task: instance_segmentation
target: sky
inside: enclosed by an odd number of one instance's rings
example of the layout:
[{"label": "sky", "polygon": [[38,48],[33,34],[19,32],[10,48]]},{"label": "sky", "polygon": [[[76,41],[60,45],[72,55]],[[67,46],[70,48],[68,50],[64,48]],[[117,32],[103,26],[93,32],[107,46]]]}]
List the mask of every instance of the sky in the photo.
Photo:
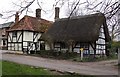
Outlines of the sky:
[{"label": "sky", "polygon": [[[20,5],[20,4],[23,6],[26,4],[24,3],[21,4],[21,2],[22,1],[31,1],[33,0],[0,0],[0,14],[4,15],[1,17],[0,15],[0,24],[12,21],[14,21],[15,17],[13,16],[14,17],[7,19],[3,19],[7,17],[8,17],[8,16],[13,14],[14,13],[14,15],[16,11],[20,11],[17,9],[21,8],[15,5]],[[44,11],[41,12],[41,18],[46,19],[52,21],[54,21],[54,11],[53,4],[55,4],[55,1],[59,1],[57,0],[39,0],[41,6]],[[36,2],[35,2],[29,7],[29,11],[30,11],[27,15],[35,17],[35,11],[38,7],[39,9],[39,6],[37,4],[37,0],[36,1]],[[64,18],[67,17],[66,12],[67,14],[67,10],[66,5],[68,4],[63,4],[65,5],[61,7],[58,3],[57,7],[60,7],[60,12],[59,16],[60,18]],[[100,0],[89,0],[87,1],[93,2],[91,1],[96,1],[96,4],[100,2],[98,1],[102,1]],[[85,13],[89,11],[84,11],[83,6],[79,7],[81,8],[81,11]],[[26,13],[27,12],[23,12],[21,16],[20,14],[20,20]],[[82,3],[86,1],[87,0],[81,0],[79,1]],[[9,13],[5,13],[12,10],[13,12]],[[75,1],[76,1],[76,4],[79,0],[75,0],[74,0]],[[59,0],[62,1],[68,1],[66,0]],[[72,0],[71,0],[72,2],[73,0]]]},{"label": "sky", "polygon": [[[14,21],[15,16],[14,18],[14,16],[8,19],[3,19],[7,17],[8,17],[8,16],[13,14],[14,13],[16,12],[14,11],[18,11],[18,6],[14,5],[17,4],[18,5],[22,2],[19,0],[0,0],[0,14],[4,15],[1,17],[0,18],[0,24],[12,21]],[[40,2],[41,4],[41,6],[44,11],[44,8],[46,12],[42,11],[41,14],[42,14],[41,17],[42,18],[52,21],[54,21],[54,7],[53,9],[54,0],[38,0],[42,2]],[[38,7],[37,2],[35,2],[29,7],[30,9],[29,8],[30,11],[31,12],[26,15],[33,16],[34,18],[35,14],[35,9],[39,8],[39,5]],[[65,8],[60,8],[60,17],[62,18],[66,17],[65,13],[63,12],[65,12],[64,9]],[[24,11],[22,15],[20,15],[20,19],[26,14]],[[9,13],[5,13],[12,10],[14,12]],[[26,5],[24,3],[21,5]],[[23,1],[25,0],[21,0]],[[29,0],[31,1],[33,0]]]}]

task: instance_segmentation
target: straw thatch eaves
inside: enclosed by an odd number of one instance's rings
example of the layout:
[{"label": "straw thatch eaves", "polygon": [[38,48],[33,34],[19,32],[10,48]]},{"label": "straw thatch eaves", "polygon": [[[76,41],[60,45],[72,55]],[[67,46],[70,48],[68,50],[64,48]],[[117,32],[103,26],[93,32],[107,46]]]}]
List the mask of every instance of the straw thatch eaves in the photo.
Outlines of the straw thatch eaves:
[{"label": "straw thatch eaves", "polygon": [[[81,16],[69,18],[65,18],[56,20],[49,30],[48,29],[47,33],[42,37],[48,40],[55,41],[60,41],[58,42],[63,41],[63,42],[65,41],[74,40],[72,41],[85,42],[96,42],[94,41],[98,40],[100,29],[100,27],[105,23],[102,23],[106,20],[105,19],[104,15],[100,13],[96,13],[96,14]],[[108,25],[104,25],[104,29],[107,30],[106,32],[105,30],[105,35],[107,39],[106,39],[107,41],[109,37],[107,26]]]}]

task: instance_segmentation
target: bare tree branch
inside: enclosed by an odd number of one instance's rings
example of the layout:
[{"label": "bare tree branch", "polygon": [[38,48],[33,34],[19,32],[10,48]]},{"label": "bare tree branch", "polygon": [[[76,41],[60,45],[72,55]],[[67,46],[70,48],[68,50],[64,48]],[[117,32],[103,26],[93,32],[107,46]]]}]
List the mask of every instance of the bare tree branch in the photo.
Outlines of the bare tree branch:
[{"label": "bare tree branch", "polygon": [[32,3],[36,0],[31,0],[33,1],[29,2],[29,4],[25,6],[21,11],[20,9],[20,13],[21,13],[25,10],[31,5],[32,5]]}]

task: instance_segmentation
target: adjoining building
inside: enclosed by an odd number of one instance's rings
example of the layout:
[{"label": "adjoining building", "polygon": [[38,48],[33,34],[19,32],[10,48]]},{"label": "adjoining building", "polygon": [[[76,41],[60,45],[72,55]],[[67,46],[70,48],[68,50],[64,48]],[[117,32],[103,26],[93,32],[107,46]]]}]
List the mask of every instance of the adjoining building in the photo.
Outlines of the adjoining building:
[{"label": "adjoining building", "polygon": [[15,23],[8,31],[8,50],[21,51],[28,51],[28,52],[32,50],[45,50],[45,48],[44,41],[41,39],[40,38],[43,33],[47,31],[50,26],[51,26],[52,22],[41,18],[41,9],[36,9],[36,17],[28,16],[27,15],[25,16],[20,20],[19,21],[19,16],[17,12],[15,18]]},{"label": "adjoining building", "polygon": [[13,22],[9,22],[1,24],[0,25],[0,49],[7,49],[7,37],[8,33],[7,35],[7,30],[15,23]]}]

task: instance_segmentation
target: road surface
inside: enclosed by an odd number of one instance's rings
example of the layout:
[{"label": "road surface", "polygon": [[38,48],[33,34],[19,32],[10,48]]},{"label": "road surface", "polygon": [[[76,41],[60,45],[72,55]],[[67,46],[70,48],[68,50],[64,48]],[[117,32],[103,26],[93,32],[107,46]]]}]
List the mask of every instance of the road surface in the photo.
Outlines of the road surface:
[{"label": "road surface", "polygon": [[12,54],[6,54],[5,51],[1,50],[0,51],[1,53],[2,51],[2,60],[6,60],[22,64],[25,64],[33,66],[42,67],[52,69],[58,70],[65,71],[73,72],[86,75],[118,75],[118,68],[115,66],[113,66],[117,64],[117,60],[106,61],[96,62],[75,62],[63,60],[56,60],[45,58],[40,57],[28,56],[24,55]]}]

